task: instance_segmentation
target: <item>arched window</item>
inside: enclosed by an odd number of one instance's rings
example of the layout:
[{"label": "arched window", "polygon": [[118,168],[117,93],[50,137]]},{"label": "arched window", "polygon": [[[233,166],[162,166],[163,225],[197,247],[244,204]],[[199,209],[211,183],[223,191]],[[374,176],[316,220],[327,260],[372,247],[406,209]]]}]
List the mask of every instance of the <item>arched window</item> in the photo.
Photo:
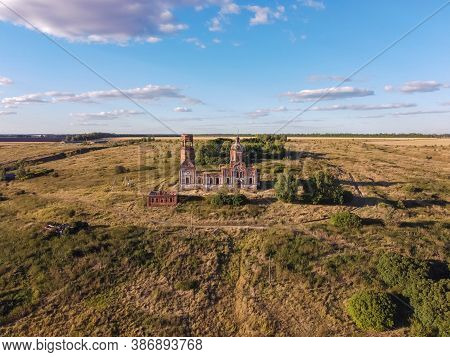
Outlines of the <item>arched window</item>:
[{"label": "arched window", "polygon": [[249,179],[249,184],[252,185],[253,183],[253,179],[251,176]]},{"label": "arched window", "polygon": [[190,178],[188,177],[185,178],[185,183],[188,184],[190,184]]},{"label": "arched window", "polygon": [[216,179],[216,185],[219,185],[220,181],[218,177]]},{"label": "arched window", "polygon": [[226,179],[226,182],[229,186],[230,182],[230,178],[228,176]]},{"label": "arched window", "polygon": [[209,184],[212,185],[213,183],[213,179],[211,178],[209,178]]}]

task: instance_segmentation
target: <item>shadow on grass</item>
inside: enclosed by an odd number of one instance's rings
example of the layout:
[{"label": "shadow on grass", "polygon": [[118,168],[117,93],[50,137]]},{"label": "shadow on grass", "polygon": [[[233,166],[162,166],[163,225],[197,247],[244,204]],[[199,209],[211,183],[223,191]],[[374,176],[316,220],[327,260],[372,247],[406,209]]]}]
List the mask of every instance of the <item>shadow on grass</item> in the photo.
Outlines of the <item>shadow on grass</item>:
[{"label": "shadow on grass", "polygon": [[355,185],[359,186],[374,187],[378,186],[383,187],[388,187],[393,186],[398,184],[402,184],[405,182],[398,182],[378,181],[366,181],[362,182],[347,180],[339,180],[340,183],[344,185],[350,185],[354,186]]}]

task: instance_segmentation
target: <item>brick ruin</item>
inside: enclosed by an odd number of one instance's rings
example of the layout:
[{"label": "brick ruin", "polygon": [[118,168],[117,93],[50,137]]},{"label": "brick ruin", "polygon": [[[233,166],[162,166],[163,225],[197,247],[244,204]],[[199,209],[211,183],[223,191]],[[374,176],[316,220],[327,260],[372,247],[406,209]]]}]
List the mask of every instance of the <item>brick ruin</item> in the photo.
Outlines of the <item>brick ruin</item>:
[{"label": "brick ruin", "polygon": [[151,207],[172,206],[176,206],[178,203],[178,196],[177,192],[161,191],[151,191],[146,197],[146,201],[147,207]]},{"label": "brick ruin", "polygon": [[259,183],[259,175],[258,170],[251,165],[247,166],[244,160],[244,148],[240,142],[240,138],[237,137],[230,150],[230,160],[228,165],[221,165],[218,171],[203,171],[197,170],[195,162],[195,154],[193,134],[183,134],[181,137],[180,168],[179,175],[179,186],[180,190],[202,189],[207,190],[216,189],[222,187],[248,189],[253,190],[257,190]]}]

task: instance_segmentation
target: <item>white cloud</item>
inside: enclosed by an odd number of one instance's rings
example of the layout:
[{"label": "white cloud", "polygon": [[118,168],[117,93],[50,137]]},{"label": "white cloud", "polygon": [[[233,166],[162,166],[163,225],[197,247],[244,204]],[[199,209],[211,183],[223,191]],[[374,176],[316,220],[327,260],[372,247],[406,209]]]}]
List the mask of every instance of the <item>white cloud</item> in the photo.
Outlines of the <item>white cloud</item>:
[{"label": "white cloud", "polygon": [[450,113],[450,110],[433,110],[425,111],[421,110],[419,111],[403,112],[395,113],[395,115],[400,116],[418,115],[433,114],[441,114]]},{"label": "white cloud", "polygon": [[16,112],[12,111],[0,111],[0,116],[5,116],[18,114]]},{"label": "white cloud", "polygon": [[29,94],[20,96],[3,98],[0,103],[6,107],[6,108],[15,107],[20,104],[41,103],[45,103],[49,101],[45,98],[45,94],[41,93],[35,93],[33,94]]},{"label": "white cloud", "polygon": [[9,78],[0,76],[0,86],[3,85],[9,85],[13,83],[14,82],[10,79]]},{"label": "white cloud", "polygon": [[357,97],[364,97],[374,95],[374,91],[365,89],[361,89],[348,86],[346,87],[335,87],[318,89],[308,90],[302,90],[298,92],[287,92],[281,95],[289,98],[293,102],[298,102],[311,101],[319,99],[324,100],[330,100],[350,98]]},{"label": "white cloud", "polygon": [[186,24],[180,24],[166,23],[168,24],[163,24],[159,25],[159,30],[164,33],[169,33],[169,34],[177,32],[188,29],[188,25]]},{"label": "white cloud", "polygon": [[222,31],[222,26],[220,21],[218,17],[214,17],[210,22],[210,24],[208,29],[212,32],[217,32]]},{"label": "white cloud", "polygon": [[163,40],[159,37],[153,36],[151,36],[147,38],[146,41],[146,42],[151,43],[157,43],[162,41]]},{"label": "white cloud", "polygon": [[450,101],[442,103],[442,105],[446,106],[450,106]]},{"label": "white cloud", "polygon": [[29,94],[17,97],[3,98],[0,103],[6,106],[15,106],[20,104],[39,103],[52,103],[71,102],[94,103],[99,100],[114,99],[126,99],[122,93],[133,99],[144,100],[174,99],[178,99],[196,104],[202,103],[200,100],[183,95],[178,88],[168,85],[154,85],[150,84],[143,87],[139,87],[135,88],[118,90],[114,89],[110,90],[92,91],[80,93],[79,94],[64,92],[50,91],[41,93]]},{"label": "white cloud", "polygon": [[[4,2],[40,30],[50,35],[74,41],[99,42],[115,42],[122,43],[151,36],[156,36],[161,33],[172,33],[187,29],[187,25],[176,21],[174,14],[178,9],[186,7],[198,8],[210,5],[216,6],[230,12],[236,11],[236,7],[229,1],[225,0],[111,0],[104,1],[80,0],[63,1],[44,0],[16,0]],[[6,21],[32,29],[32,27],[5,7],[0,6],[0,21]]]},{"label": "white cloud", "polygon": [[185,39],[185,42],[194,44],[196,46],[202,49],[205,49],[206,47],[199,39],[192,37],[194,38],[189,38]]},{"label": "white cloud", "polygon": [[119,109],[121,110],[108,111],[108,112],[104,111],[95,113],[71,113],[70,115],[83,121],[92,120],[111,120],[120,118],[141,115],[146,114],[143,112],[131,110]]},{"label": "white cloud", "polygon": [[279,106],[281,107],[274,108],[270,108],[258,109],[252,112],[249,112],[245,114],[248,116],[254,119],[268,116],[270,113],[279,112],[286,112],[290,110],[284,106]]},{"label": "white cloud", "polygon": [[314,107],[309,110],[313,111],[326,111],[349,110],[359,111],[382,110],[395,109],[416,107],[417,105],[413,103],[395,103],[391,104],[387,104],[365,105],[364,104],[358,105],[336,105],[325,107]]},{"label": "white cloud", "polygon": [[174,112],[183,113],[192,112],[192,109],[191,108],[183,107],[177,107],[173,109]]},{"label": "white cloud", "polygon": [[325,8],[325,6],[323,2],[322,1],[312,0],[301,0],[300,2],[302,6],[312,8],[318,10],[324,10]]},{"label": "white cloud", "polygon": [[431,92],[438,91],[442,88],[447,88],[449,85],[435,81],[410,81],[406,82],[397,89],[392,85],[389,84],[384,87],[384,90],[388,92],[393,92],[397,90],[404,93],[409,94],[420,92]]},{"label": "white cloud", "polygon": [[220,44],[221,42],[221,40],[217,38],[215,38],[211,41],[216,44]]},{"label": "white cloud", "polygon": [[343,76],[333,75],[312,75],[308,77],[308,80],[313,82],[324,81],[346,82],[351,82],[352,80]]},{"label": "white cloud", "polygon": [[400,87],[400,91],[405,92],[403,93],[425,92],[431,92],[440,90],[440,88],[444,86],[443,84],[435,81],[409,81],[411,82],[407,82],[402,86]]},{"label": "white cloud", "polygon": [[284,13],[285,13],[285,6],[279,6],[274,10],[268,7],[263,7],[255,5],[250,6],[246,6],[247,10],[254,13],[253,17],[251,18],[249,22],[251,26],[270,24],[274,19],[285,19]]},{"label": "white cloud", "polygon": [[240,12],[240,6],[235,3],[231,2],[232,1],[228,1],[223,5],[222,6],[220,12],[222,15],[231,14],[239,14]]}]

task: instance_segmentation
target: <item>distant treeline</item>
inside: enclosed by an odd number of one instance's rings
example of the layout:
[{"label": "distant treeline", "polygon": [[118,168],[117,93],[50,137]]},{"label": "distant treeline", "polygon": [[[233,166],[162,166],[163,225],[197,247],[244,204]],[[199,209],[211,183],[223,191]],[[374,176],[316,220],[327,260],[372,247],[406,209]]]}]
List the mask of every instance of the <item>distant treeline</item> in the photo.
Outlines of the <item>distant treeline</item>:
[{"label": "distant treeline", "polygon": [[65,136],[64,141],[69,142],[78,142],[95,140],[109,138],[113,137],[117,137],[117,134],[103,133],[87,133],[85,134],[77,134],[69,135]]}]

